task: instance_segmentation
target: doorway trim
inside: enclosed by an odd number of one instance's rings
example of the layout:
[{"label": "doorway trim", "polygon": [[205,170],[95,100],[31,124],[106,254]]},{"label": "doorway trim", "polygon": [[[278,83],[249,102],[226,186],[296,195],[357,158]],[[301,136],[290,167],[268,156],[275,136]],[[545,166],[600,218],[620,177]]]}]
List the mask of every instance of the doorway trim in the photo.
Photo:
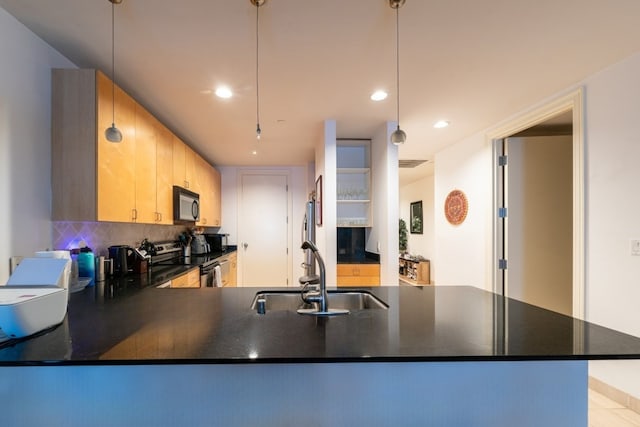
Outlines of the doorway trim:
[{"label": "doorway trim", "polygon": [[[502,126],[487,133],[487,140],[491,145],[494,155],[492,159],[496,159],[498,141],[543,122],[557,115],[572,110],[573,130],[572,134],[573,144],[573,264],[572,270],[573,276],[573,302],[572,314],[574,318],[584,319],[585,305],[585,226],[584,213],[585,209],[584,190],[584,87],[579,87],[567,94],[505,122]],[[498,243],[500,238],[497,203],[499,179],[499,171],[495,161],[493,167],[493,204],[492,225],[493,229],[492,266],[492,281],[493,291],[497,293],[501,291],[498,287]]]}]

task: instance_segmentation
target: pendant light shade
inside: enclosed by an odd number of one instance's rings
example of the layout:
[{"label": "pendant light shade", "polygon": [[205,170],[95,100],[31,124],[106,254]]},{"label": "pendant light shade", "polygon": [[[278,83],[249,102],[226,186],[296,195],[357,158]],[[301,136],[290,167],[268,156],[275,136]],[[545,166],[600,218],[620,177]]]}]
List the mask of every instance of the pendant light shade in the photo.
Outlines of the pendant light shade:
[{"label": "pendant light shade", "polygon": [[397,110],[397,129],[390,135],[390,141],[395,145],[400,145],[405,143],[406,139],[406,133],[400,129],[400,101],[399,56],[399,10],[404,4],[406,0],[389,0],[389,4],[391,8],[396,10],[396,88]]},{"label": "pendant light shade", "polygon": [[106,139],[111,142],[118,143],[122,141],[122,134],[120,130],[115,126],[115,123],[112,123],[112,126],[106,129],[105,132]]},{"label": "pendant light shade", "polygon": [[111,2],[112,16],[112,23],[111,27],[112,33],[112,73],[111,77],[112,83],[112,125],[105,130],[105,137],[109,142],[118,143],[122,141],[122,134],[115,124],[115,37],[114,33],[115,21],[115,4],[121,4],[123,0],[107,0]]},{"label": "pendant light shade", "polygon": [[260,119],[259,98],[259,11],[260,7],[266,4],[267,0],[250,0],[251,4],[256,7],[256,139],[260,141],[261,135]]},{"label": "pendant light shade", "polygon": [[402,130],[400,129],[399,124],[397,128],[390,136],[390,141],[395,145],[400,145],[405,143],[406,139],[406,133]]}]

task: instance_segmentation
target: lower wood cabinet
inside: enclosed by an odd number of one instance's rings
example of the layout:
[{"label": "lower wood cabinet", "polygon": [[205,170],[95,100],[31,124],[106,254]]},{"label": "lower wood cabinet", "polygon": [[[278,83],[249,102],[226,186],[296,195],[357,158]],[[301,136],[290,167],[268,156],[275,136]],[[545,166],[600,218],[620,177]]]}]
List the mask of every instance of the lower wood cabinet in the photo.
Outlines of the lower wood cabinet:
[{"label": "lower wood cabinet", "polygon": [[222,283],[223,287],[237,287],[237,254],[238,253],[234,252],[230,254],[222,257],[218,260],[221,264],[225,262],[228,270],[224,271],[223,269],[222,279]]},{"label": "lower wood cabinet", "polygon": [[196,267],[177,277],[172,279],[170,287],[175,288],[195,288],[200,287],[200,267]]},{"label": "lower wood cabinet", "polygon": [[230,268],[228,282],[226,286],[229,287],[237,287],[237,253],[233,252],[229,257]]},{"label": "lower wood cabinet", "polygon": [[426,285],[430,284],[430,260],[418,260],[406,259],[400,256],[399,261],[399,279],[407,283],[414,285]]},{"label": "lower wood cabinet", "polygon": [[380,264],[337,264],[337,285],[346,287],[351,286],[380,286]]}]

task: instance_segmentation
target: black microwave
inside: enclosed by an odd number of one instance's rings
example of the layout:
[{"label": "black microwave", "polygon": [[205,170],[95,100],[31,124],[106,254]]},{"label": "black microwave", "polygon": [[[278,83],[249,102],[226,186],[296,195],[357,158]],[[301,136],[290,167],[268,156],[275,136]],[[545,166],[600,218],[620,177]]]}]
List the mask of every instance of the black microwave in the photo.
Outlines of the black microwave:
[{"label": "black microwave", "polygon": [[211,252],[224,252],[227,250],[228,242],[228,234],[205,234],[205,238],[207,242],[210,246]]},{"label": "black microwave", "polygon": [[194,223],[198,221],[200,217],[199,195],[198,194],[178,186],[173,186],[173,200],[174,222],[176,224],[181,224]]}]

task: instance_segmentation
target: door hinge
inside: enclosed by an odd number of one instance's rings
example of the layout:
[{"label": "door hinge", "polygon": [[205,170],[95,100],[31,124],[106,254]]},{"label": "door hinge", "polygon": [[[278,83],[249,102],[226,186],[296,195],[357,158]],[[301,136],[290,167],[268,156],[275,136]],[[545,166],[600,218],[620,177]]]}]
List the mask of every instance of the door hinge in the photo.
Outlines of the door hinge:
[{"label": "door hinge", "polygon": [[508,162],[508,160],[507,155],[502,155],[498,156],[498,165],[501,166],[506,166]]},{"label": "door hinge", "polygon": [[288,246],[286,249],[286,253],[288,256]]},{"label": "door hinge", "polygon": [[285,185],[285,191],[288,192],[289,188],[288,189],[288,185],[289,184]]},{"label": "door hinge", "polygon": [[502,207],[498,208],[498,217],[501,218],[506,218],[507,216],[507,208],[505,207]]},{"label": "door hinge", "polygon": [[505,259],[499,259],[498,264],[498,269],[501,270],[506,270],[507,268],[507,260]]}]

